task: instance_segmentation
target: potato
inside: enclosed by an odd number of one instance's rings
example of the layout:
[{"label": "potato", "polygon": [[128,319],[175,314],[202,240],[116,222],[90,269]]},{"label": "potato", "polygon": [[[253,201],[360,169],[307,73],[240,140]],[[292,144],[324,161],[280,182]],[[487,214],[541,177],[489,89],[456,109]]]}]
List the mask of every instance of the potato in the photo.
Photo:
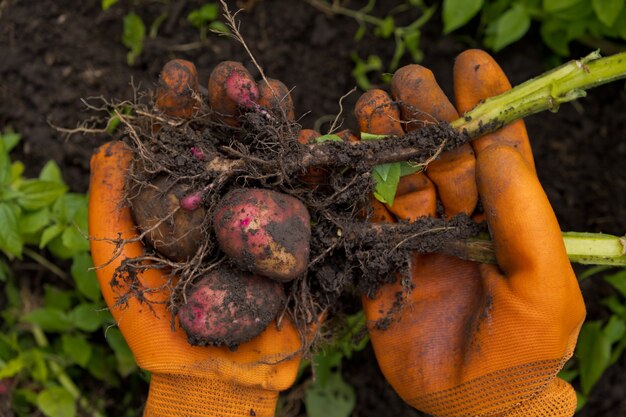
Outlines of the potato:
[{"label": "potato", "polygon": [[306,271],[309,257],[311,232],[309,214],[304,204],[294,197],[269,190],[257,189],[236,189],[228,192],[218,204],[214,221],[214,227],[218,243],[223,252],[241,268],[284,282],[295,279]]},{"label": "potato", "polygon": [[[202,226],[207,211],[199,204],[195,210],[187,210],[180,208],[181,201],[195,195],[187,186],[181,183],[174,184],[166,177],[160,177],[148,185],[142,185],[140,189],[131,192],[130,200],[135,221],[142,232],[146,232],[145,240],[163,255],[172,260],[179,262],[186,261],[194,256],[204,238]],[[176,213],[169,215],[177,209]]]},{"label": "potato", "polygon": [[225,345],[232,348],[257,336],[275,319],[285,302],[285,294],[281,284],[261,276],[225,267],[223,267],[210,273],[199,281],[187,294],[187,302],[178,309],[178,317],[181,327],[187,332],[189,344],[203,346],[209,345],[216,346]]}]

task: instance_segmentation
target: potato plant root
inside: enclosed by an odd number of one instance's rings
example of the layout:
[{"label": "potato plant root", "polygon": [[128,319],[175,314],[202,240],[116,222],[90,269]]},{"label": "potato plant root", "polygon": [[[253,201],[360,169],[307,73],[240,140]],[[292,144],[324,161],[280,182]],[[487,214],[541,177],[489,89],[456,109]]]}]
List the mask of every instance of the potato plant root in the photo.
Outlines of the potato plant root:
[{"label": "potato plant root", "polygon": [[[133,116],[118,114],[124,127],[126,140],[134,151],[134,167],[127,183],[128,200],[134,211],[148,210],[152,221],[143,227],[144,236],[154,235],[165,236],[163,228],[183,213],[194,219],[178,230],[195,240],[195,252],[185,251],[183,256],[168,256],[153,238],[146,241],[153,249],[143,258],[125,262],[118,276],[128,281],[131,293],[136,274],[132,272],[150,267],[167,269],[172,277],[166,286],[173,289],[170,302],[173,313],[182,308],[186,299],[185,289],[195,285],[215,268],[230,267],[262,272],[231,259],[218,246],[214,220],[224,197],[229,191],[241,189],[271,190],[299,202],[309,213],[311,226],[308,263],[286,278],[281,277],[286,295],[285,311],[302,332],[324,312],[328,315],[341,310],[345,294],[366,294],[372,296],[381,284],[395,280],[398,274],[407,270],[409,255],[412,251],[431,252],[440,250],[447,242],[477,235],[481,227],[462,215],[451,219],[421,219],[413,223],[371,224],[370,196],[374,187],[371,169],[382,157],[384,162],[400,158],[409,150],[418,161],[425,162],[445,148],[456,147],[468,139],[445,125],[434,124],[396,140],[357,142],[350,141],[303,144],[297,140],[302,128],[281,109],[259,105],[239,108],[239,124],[235,125],[229,115],[226,120],[210,108],[206,98],[197,95],[197,110],[192,118],[185,120],[169,117],[152,108],[151,104],[133,103]],[[324,174],[317,185],[301,176],[321,164]],[[173,193],[177,198],[161,198],[166,204],[151,204],[136,196],[147,195],[151,201]],[[195,219],[195,212],[201,213],[202,219]],[[163,176],[168,178],[166,185],[161,183]],[[306,251],[301,244],[295,251]],[[279,100],[267,100],[270,106]],[[126,298],[142,295],[129,293]],[[229,340],[231,346],[238,342]]]}]

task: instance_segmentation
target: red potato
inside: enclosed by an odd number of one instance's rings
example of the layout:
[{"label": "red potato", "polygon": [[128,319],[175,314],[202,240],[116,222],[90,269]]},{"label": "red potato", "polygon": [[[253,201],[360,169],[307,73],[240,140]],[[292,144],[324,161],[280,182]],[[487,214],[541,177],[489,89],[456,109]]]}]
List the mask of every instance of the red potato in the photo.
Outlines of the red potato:
[{"label": "red potato", "polygon": [[218,205],[214,221],[214,226],[218,243],[223,252],[241,268],[269,277],[281,282],[286,282],[294,279],[305,272],[308,264],[311,234],[309,213],[303,203],[294,197],[268,190],[256,189],[236,189],[227,193]]},{"label": "red potato", "polygon": [[142,232],[146,232],[145,238],[156,250],[171,260],[182,262],[192,258],[195,254],[204,238],[202,226],[207,211],[198,203],[193,210],[181,203],[196,195],[185,185],[180,183],[174,184],[166,177],[160,177],[149,185],[144,185],[138,190],[131,193],[130,200],[133,216],[137,225]]},{"label": "red potato", "polygon": [[187,294],[187,302],[178,309],[178,317],[181,327],[186,331],[190,345],[204,346],[208,345],[217,346],[223,345],[234,347],[259,335],[277,316],[285,301],[285,294],[281,284],[261,276],[229,268],[221,268],[211,272],[197,283]]},{"label": "red potato", "polygon": [[258,88],[253,78],[241,63],[230,61],[224,61],[217,65],[212,72],[209,79],[208,88],[209,104],[223,122],[231,126],[237,126],[238,122],[237,117],[240,106],[246,108],[254,107],[255,103],[259,96]]}]

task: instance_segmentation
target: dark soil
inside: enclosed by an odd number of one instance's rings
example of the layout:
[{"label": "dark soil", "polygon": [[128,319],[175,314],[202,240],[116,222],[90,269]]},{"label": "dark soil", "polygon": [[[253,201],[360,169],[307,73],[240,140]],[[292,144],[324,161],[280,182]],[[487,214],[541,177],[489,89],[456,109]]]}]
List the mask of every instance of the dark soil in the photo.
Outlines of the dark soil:
[{"label": "dark soil", "polygon": [[[131,83],[153,89],[163,63],[175,57],[195,61],[202,85],[206,85],[210,71],[219,61],[241,60],[253,74],[258,75],[239,44],[211,34],[203,47],[193,47],[199,39],[197,30],[186,21],[187,14],[201,5],[203,1],[184,1],[167,3],[122,1],[107,12],[100,10],[100,1],[39,0],[35,7],[31,1],[3,0],[0,5],[0,129],[11,127],[25,138],[15,156],[26,163],[26,175],[35,176],[49,158],[57,161],[73,191],[86,192],[89,175],[89,159],[93,149],[107,140],[106,135],[75,135],[68,139],[52,126],[73,127],[94,114],[85,108],[80,99],[101,95],[106,98],[127,99],[134,95]],[[586,99],[562,107],[557,114],[540,114],[527,120],[539,177],[554,208],[563,230],[602,232],[620,235],[626,230],[626,178],[623,173],[623,162],[626,158],[626,120],[622,114],[626,98],[624,84],[617,83],[592,90]],[[291,88],[297,114],[305,114],[299,121],[305,128],[339,111],[338,98],[353,88],[351,51],[356,50],[362,58],[375,53],[387,63],[392,53],[389,43],[369,36],[357,44],[352,39],[358,25],[351,18],[326,16],[305,3],[282,0],[247,1],[255,5],[250,11],[241,13],[241,31],[268,76],[279,79]],[[357,390],[358,402],[354,416],[414,416],[420,414],[406,406],[392,391],[378,370],[371,350],[365,349],[344,366],[344,376]],[[455,56],[469,46],[458,38],[441,36],[440,18],[436,17],[423,29],[422,46],[425,54],[424,65],[432,69],[444,90],[451,96],[452,64]],[[550,53],[542,45],[537,32],[495,56],[515,85],[551,67]],[[606,372],[594,390],[581,416],[589,417],[626,414],[626,359],[622,359]],[[155,38],[149,38],[135,68],[126,64],[126,49],[121,43],[122,17],[133,8],[149,24],[162,13],[169,13]],[[599,301],[612,292],[598,276],[581,283],[590,319],[604,318],[607,313]],[[344,108],[352,108],[359,94],[352,94],[343,102]],[[105,388],[104,396],[109,398],[122,394],[114,388]],[[573,57],[588,54],[587,49],[574,45]],[[347,114],[344,127],[356,128],[356,122]],[[348,5],[358,9],[362,2],[352,1]],[[145,398],[145,391],[137,393],[138,402]],[[389,8],[399,2],[389,1],[383,6]],[[110,415],[122,414],[112,406]],[[405,19],[416,18],[407,12]]]}]

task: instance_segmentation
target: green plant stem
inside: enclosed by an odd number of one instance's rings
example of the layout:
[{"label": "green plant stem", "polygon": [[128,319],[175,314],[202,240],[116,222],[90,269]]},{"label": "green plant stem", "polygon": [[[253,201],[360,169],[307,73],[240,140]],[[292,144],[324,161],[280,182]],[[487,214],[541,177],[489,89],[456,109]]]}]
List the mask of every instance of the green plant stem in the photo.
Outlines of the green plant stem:
[{"label": "green plant stem", "polygon": [[65,281],[70,280],[67,274],[57,266],[38,253],[27,247],[23,247],[23,254],[29,257],[44,267],[57,276]]},{"label": "green plant stem", "polygon": [[[626,266],[626,238],[606,234],[573,232],[563,232],[563,238],[568,257],[572,263],[592,265]],[[497,264],[493,243],[488,237],[480,237],[457,241],[448,242],[443,250],[444,253],[456,256],[463,259],[486,263]]]},{"label": "green plant stem", "polygon": [[626,52],[602,58],[598,52],[594,52],[579,60],[573,60],[553,70],[523,83],[504,93],[486,100],[450,124],[452,127],[474,138],[498,129],[503,126],[514,121],[545,110],[557,111],[561,104],[586,96],[585,90],[626,77]]},{"label": "green plant stem", "polygon": [[[60,364],[52,360],[47,360],[48,365],[62,387],[78,402],[80,406],[94,417],[105,417],[104,415],[94,408],[85,397],[81,396],[79,389]],[[39,348],[45,348],[49,347],[49,343],[41,327],[33,324],[31,330],[36,343]]]}]

